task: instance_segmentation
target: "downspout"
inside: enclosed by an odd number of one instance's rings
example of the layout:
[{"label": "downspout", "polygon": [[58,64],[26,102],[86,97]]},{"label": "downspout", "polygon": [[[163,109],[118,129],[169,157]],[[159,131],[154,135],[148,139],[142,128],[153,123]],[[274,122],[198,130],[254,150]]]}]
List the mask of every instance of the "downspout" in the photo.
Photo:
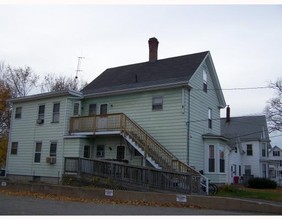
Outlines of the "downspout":
[{"label": "downspout", "polygon": [[187,89],[188,93],[188,105],[187,109],[188,113],[187,111],[188,116],[187,127],[187,165],[189,165],[189,157],[190,153],[189,155],[190,141],[190,88]]},{"label": "downspout", "polygon": [[65,147],[65,140],[64,136],[66,135],[66,128],[67,130],[66,126],[67,122],[66,123],[67,119],[67,115],[68,99],[69,99],[67,96],[65,106],[64,121],[63,139],[62,144],[63,145],[62,148],[62,160],[61,173],[58,173],[58,185],[61,178],[61,181],[64,173],[65,167],[64,149]]},{"label": "downspout", "polygon": [[11,132],[12,130],[14,118],[13,119],[14,111],[14,105],[12,102],[12,108],[10,118],[9,132],[8,139],[8,143],[6,155],[5,168],[5,177],[7,176],[8,170],[9,158],[11,147],[11,142],[12,144],[11,140],[12,132]]}]

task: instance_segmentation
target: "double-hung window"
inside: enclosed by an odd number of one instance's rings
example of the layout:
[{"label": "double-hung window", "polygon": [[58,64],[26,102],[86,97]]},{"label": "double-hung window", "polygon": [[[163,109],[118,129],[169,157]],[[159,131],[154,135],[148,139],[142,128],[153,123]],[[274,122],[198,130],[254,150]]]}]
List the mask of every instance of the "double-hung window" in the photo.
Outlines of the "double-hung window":
[{"label": "double-hung window", "polygon": [[35,150],[34,159],[34,163],[40,163],[41,159],[42,142],[36,142]]},{"label": "double-hung window", "polygon": [[152,100],[152,110],[155,111],[163,110],[163,97],[153,97]]},{"label": "double-hung window", "polygon": [[252,156],[253,154],[252,144],[247,144],[247,156]]},{"label": "double-hung window", "polygon": [[60,103],[54,103],[53,106],[53,115],[52,122],[54,123],[58,123],[59,122],[60,110]]},{"label": "double-hung window", "polygon": [[212,109],[209,108],[208,111],[208,128],[212,129]]},{"label": "double-hung window", "polygon": [[208,167],[208,171],[211,172],[215,172],[215,146],[213,145],[209,145],[209,156],[208,161],[209,159]]},{"label": "double-hung window", "polygon": [[38,119],[37,123],[40,124],[44,123],[45,108],[45,105],[40,105],[38,109]]},{"label": "double-hung window", "polygon": [[49,156],[52,157],[56,157],[57,155],[57,142],[54,141],[50,143],[50,152]]},{"label": "double-hung window", "polygon": [[219,171],[220,173],[224,173],[225,171],[225,163],[224,152],[224,148],[219,148]]},{"label": "double-hung window", "polygon": [[18,142],[12,142],[11,147],[11,155],[17,155],[18,149]]},{"label": "double-hung window", "polygon": [[22,115],[22,107],[16,107],[15,113],[15,117],[16,119],[20,119]]}]

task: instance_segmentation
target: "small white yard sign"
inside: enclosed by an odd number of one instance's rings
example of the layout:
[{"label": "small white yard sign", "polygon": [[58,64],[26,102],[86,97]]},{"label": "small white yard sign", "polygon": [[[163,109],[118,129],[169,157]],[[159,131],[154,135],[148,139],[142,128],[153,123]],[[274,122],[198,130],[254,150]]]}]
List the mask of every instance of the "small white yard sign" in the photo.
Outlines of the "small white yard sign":
[{"label": "small white yard sign", "polygon": [[186,203],[187,201],[187,196],[185,195],[176,195],[176,201],[179,202]]},{"label": "small white yard sign", "polygon": [[111,196],[112,198],[113,194],[113,190],[107,189],[105,191],[105,196]]}]

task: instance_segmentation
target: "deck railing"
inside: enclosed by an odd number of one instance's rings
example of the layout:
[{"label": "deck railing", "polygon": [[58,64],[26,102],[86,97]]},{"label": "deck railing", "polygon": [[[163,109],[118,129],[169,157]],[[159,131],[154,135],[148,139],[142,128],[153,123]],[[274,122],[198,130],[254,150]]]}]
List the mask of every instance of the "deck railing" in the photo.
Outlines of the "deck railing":
[{"label": "deck railing", "polygon": [[83,132],[89,132],[114,131],[119,131],[122,136],[128,136],[141,147],[145,154],[145,157],[149,156],[153,158],[163,169],[173,171],[185,173],[189,172],[194,175],[201,175],[191,167],[180,161],[170,152],[164,147],[146,131],[134,121],[121,112],[116,114],[98,115],[93,116],[73,117],[70,120],[70,133]]},{"label": "deck railing", "polygon": [[97,176],[105,178],[110,178],[115,181],[122,184],[123,183],[130,185],[139,186],[145,189],[151,189],[174,192],[189,194],[198,194],[200,191],[200,178],[198,175],[194,176],[187,173],[172,172],[160,170],[152,168],[134,166],[115,162],[111,162],[102,160],[91,159],[77,158],[65,158],[65,174],[70,173],[75,173],[79,175],[88,175]]}]

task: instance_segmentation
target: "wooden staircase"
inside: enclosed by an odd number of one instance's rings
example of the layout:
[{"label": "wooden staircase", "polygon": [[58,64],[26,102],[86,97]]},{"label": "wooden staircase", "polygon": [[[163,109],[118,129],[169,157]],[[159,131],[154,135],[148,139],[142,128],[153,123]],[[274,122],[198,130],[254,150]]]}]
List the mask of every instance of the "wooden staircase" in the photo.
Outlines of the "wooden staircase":
[{"label": "wooden staircase", "polygon": [[73,134],[84,132],[90,132],[94,135],[98,133],[105,132],[111,132],[118,131],[125,139],[129,143],[152,164],[155,168],[170,171],[184,173],[188,173],[192,175],[196,175],[200,176],[201,174],[197,171],[184,163],[177,158],[163,146],[146,131],[134,121],[121,112],[117,114],[112,114],[91,116],[75,117],[70,118],[70,133]]}]

